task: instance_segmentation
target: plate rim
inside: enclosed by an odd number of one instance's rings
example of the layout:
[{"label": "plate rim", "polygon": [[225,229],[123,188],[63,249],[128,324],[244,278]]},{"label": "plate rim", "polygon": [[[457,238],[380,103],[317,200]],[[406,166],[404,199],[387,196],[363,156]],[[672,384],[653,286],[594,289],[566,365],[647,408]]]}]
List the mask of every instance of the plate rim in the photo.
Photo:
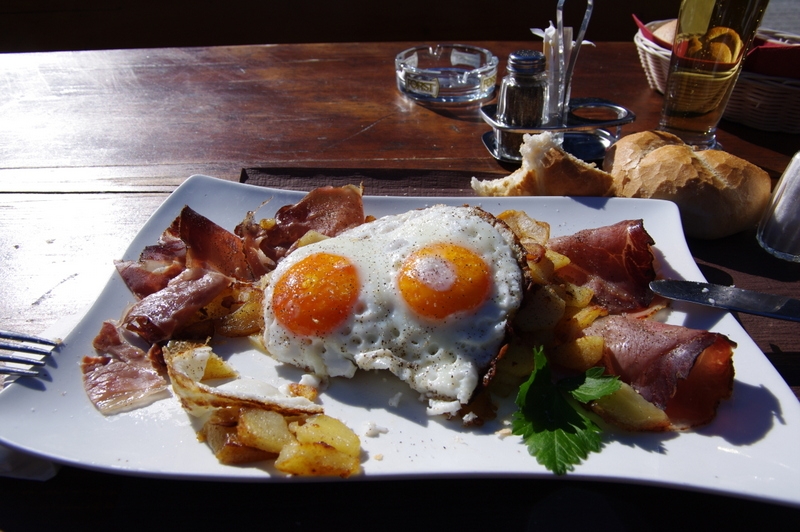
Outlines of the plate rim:
[{"label": "plate rim", "polygon": [[[185,195],[187,201],[200,188],[211,186],[217,188],[236,191],[243,194],[248,191],[256,191],[263,197],[278,194],[296,198],[304,196],[307,192],[263,187],[224,180],[196,173],[183,182],[162,204],[144,224],[126,251],[127,256],[133,249],[138,257],[140,249],[136,243],[144,232],[156,232],[159,236],[165,227],[159,224],[169,209],[179,209]],[[3,435],[0,426],[0,442],[18,450],[57,462],[94,470],[133,476],[255,482],[293,481],[282,477],[265,475],[261,477],[212,475],[188,472],[183,475],[138,469],[130,466],[113,467],[106,464],[96,464],[76,461],[16,444],[13,440]],[[675,487],[791,505],[800,506],[800,495],[793,497],[778,497],[719,486],[687,485],[677,485],[673,482],[609,475],[599,477],[591,473],[582,472],[580,465],[575,471],[567,475],[566,479],[636,483],[665,487]],[[374,196],[366,194],[364,198],[365,206],[383,203],[391,205],[403,200],[423,203],[454,202],[468,202],[479,205],[484,204],[520,205],[533,200],[529,197],[515,198],[497,198],[472,196],[448,197],[424,197]],[[642,205],[651,205],[658,201],[659,207],[671,212],[679,219],[674,203],[661,200],[639,200],[624,198],[536,198],[535,201],[552,202],[575,202],[597,205],[599,209],[609,205],[634,203]],[[98,299],[83,313],[79,315],[78,326],[82,323],[113,283],[115,276],[115,271],[106,283]],[[529,478],[559,478],[548,472],[527,471],[509,476]],[[725,327],[737,326],[746,337],[745,332],[729,313],[715,311]],[[483,476],[502,477],[509,474],[476,471],[448,474],[452,476]],[[379,474],[363,475],[360,479],[379,480],[409,478],[405,475]],[[705,280],[699,269],[692,259],[693,268],[685,266],[691,280]],[[688,248],[681,231],[680,245]],[[409,473],[412,478],[420,478],[415,473]],[[245,213],[238,211],[240,220]],[[787,391],[791,392],[788,386],[783,382]],[[432,475],[441,479],[444,475]]]}]

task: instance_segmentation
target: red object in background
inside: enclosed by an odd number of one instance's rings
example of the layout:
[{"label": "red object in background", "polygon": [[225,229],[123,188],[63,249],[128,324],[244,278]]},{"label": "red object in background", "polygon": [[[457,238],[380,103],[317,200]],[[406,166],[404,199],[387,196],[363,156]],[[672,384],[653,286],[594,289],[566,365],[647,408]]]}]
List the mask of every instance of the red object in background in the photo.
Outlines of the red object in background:
[{"label": "red object in background", "polygon": [[[800,36],[796,36],[787,34],[780,37],[793,42],[782,42],[757,35],[745,59],[743,70],[761,75],[787,78],[800,79]],[[672,43],[668,43],[656,37],[650,29],[635,15],[631,15],[645,38],[667,50],[672,50]]]},{"label": "red object in background", "polygon": [[800,79],[800,37],[792,44],[773,41],[757,36],[752,47],[749,51],[745,60],[744,70],[755,73],[770,76]]}]

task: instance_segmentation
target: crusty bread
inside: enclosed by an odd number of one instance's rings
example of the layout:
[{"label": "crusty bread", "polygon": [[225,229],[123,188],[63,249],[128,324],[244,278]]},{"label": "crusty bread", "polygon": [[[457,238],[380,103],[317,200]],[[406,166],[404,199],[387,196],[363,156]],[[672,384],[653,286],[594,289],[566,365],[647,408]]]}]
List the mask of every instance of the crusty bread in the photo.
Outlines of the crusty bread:
[{"label": "crusty bread", "polygon": [[769,200],[771,188],[770,176],[757,166],[726,152],[718,150],[695,151],[674,135],[658,131],[647,131],[624,136],[607,151],[602,167],[614,177],[614,192],[616,196],[664,199],[674,201],[680,209],[684,232],[689,236],[704,239],[713,239],[731,235],[756,225]]},{"label": "crusty bread", "polygon": [[473,177],[470,183],[473,189],[479,196],[520,196],[543,195],[570,196],[611,196],[613,180],[612,176],[596,167],[596,165],[587,163],[562,150],[551,133],[546,132],[534,135],[524,134],[521,148],[522,164],[520,168],[508,176],[492,180],[481,181]]}]

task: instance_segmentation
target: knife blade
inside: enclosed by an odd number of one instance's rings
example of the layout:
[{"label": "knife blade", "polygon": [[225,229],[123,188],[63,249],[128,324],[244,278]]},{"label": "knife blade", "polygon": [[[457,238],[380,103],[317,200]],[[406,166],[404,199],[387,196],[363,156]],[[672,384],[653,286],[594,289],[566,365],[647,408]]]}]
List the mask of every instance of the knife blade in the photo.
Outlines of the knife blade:
[{"label": "knife blade", "polygon": [[653,292],[669,299],[685,301],[707,306],[773,318],[800,322],[800,300],[788,297],[762,293],[728,286],[700,282],[680,280],[658,280],[650,282],[650,287]]}]

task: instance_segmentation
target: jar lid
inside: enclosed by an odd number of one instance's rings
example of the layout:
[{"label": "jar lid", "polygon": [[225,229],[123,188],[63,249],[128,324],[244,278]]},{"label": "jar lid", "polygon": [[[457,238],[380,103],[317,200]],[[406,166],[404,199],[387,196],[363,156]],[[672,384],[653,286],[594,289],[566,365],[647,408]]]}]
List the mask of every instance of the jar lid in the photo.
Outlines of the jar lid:
[{"label": "jar lid", "polygon": [[527,75],[535,74],[544,71],[546,60],[545,55],[541,52],[533,50],[517,50],[509,55],[507,66],[509,72]]}]

